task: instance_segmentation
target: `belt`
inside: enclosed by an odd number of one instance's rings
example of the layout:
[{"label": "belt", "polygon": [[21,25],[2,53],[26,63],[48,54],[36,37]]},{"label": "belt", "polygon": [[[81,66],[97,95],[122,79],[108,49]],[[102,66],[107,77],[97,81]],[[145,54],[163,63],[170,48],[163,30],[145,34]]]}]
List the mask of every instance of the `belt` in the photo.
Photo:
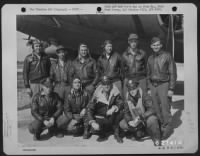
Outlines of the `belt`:
[{"label": "belt", "polygon": [[100,119],[104,119],[105,117],[104,116],[100,116],[96,115],[95,117]]},{"label": "belt", "polygon": [[160,85],[167,82],[168,81],[155,80],[150,80],[151,84],[155,87],[159,86]]}]

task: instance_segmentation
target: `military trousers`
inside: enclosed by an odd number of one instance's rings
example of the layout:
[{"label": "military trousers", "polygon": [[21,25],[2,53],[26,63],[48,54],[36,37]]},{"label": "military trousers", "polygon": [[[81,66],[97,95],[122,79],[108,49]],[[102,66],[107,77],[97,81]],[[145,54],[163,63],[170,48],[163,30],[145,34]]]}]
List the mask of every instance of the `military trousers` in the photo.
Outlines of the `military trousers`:
[{"label": "military trousers", "polygon": [[163,128],[168,126],[171,122],[172,118],[171,111],[170,112],[171,107],[170,98],[168,96],[169,83],[167,82],[160,84],[157,86],[150,84],[151,95],[152,97],[154,107],[157,115],[160,121]]}]

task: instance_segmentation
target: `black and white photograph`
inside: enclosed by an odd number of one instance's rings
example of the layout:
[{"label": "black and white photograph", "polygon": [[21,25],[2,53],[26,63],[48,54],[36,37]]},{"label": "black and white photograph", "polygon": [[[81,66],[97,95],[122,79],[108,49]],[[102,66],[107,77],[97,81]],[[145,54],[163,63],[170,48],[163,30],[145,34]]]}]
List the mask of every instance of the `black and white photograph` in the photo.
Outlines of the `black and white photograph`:
[{"label": "black and white photograph", "polygon": [[[35,14],[16,14],[16,25],[15,29],[16,41],[16,74],[17,84],[16,115],[17,135],[16,142],[18,147],[30,149],[32,153],[39,148],[51,149],[56,148],[69,148],[74,146],[73,150],[89,148],[93,154],[96,148],[105,149],[104,151],[98,151],[97,154],[118,153],[117,150],[129,148],[132,154],[141,153],[162,153],[181,152],[186,151],[191,147],[186,147],[188,135],[185,126],[194,126],[186,124],[191,120],[187,116],[197,112],[185,111],[189,104],[185,99],[185,78],[186,72],[185,61],[187,57],[185,53],[185,41],[190,42],[184,39],[186,19],[184,13],[164,13],[153,14],[149,13],[138,14],[134,13],[124,14]],[[193,103],[191,107],[197,108],[197,103]],[[194,128],[194,134],[199,130]],[[115,151],[108,152],[108,148]],[[194,149],[198,145],[192,145]],[[63,153],[68,154],[67,150]]]}]

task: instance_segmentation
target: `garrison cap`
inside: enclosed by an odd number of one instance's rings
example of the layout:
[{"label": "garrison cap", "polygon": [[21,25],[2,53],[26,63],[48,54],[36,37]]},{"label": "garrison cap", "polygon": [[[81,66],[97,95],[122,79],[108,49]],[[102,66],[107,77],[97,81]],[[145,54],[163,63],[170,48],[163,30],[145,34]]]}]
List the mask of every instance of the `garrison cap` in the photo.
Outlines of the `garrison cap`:
[{"label": "garrison cap", "polygon": [[58,45],[56,51],[58,54],[59,50],[66,50],[66,49],[63,45],[59,45],[59,47]]},{"label": "garrison cap", "polygon": [[137,34],[131,33],[130,35],[129,33],[128,41],[134,40],[138,40],[139,38]]},{"label": "garrison cap", "polygon": [[36,39],[35,39],[33,40],[32,41],[32,45],[37,44],[42,44],[40,40]]},{"label": "garrison cap", "polygon": [[153,44],[159,41],[159,42],[163,43],[162,42],[161,38],[157,37],[153,37],[151,40],[151,44]]}]

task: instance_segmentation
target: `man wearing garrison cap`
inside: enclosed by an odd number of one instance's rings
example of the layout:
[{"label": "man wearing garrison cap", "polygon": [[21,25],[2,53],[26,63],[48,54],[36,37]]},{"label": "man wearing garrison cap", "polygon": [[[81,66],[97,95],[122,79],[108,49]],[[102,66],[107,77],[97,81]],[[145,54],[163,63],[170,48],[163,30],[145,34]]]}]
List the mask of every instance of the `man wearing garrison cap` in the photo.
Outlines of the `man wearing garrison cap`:
[{"label": "man wearing garrison cap", "polygon": [[51,64],[49,57],[44,53],[42,45],[40,41],[36,39],[30,42],[31,45],[32,43],[32,53],[27,56],[26,57],[24,61],[23,72],[23,76],[25,88],[26,88],[26,92],[32,97],[40,90],[40,81],[43,79],[47,78],[49,75],[50,68]]},{"label": "man wearing garrison cap", "polygon": [[135,34],[131,33],[128,38],[128,43],[129,45],[125,52],[124,52],[122,56],[123,62],[123,73],[124,79],[123,90],[123,94],[125,97],[127,90],[127,86],[126,84],[128,79],[131,78],[138,78],[139,82],[139,85],[142,89],[145,94],[146,92],[146,87],[147,83],[146,78],[146,57],[146,52],[140,48],[139,47],[139,38],[137,34]]},{"label": "man wearing garrison cap", "polygon": [[65,95],[69,92],[70,88],[70,85],[72,80],[71,76],[72,78],[71,70],[72,72],[71,63],[72,65],[71,61],[66,59],[67,51],[65,47],[61,45],[58,45],[56,51],[57,59],[54,63],[53,61],[50,70],[50,76],[52,80],[53,80],[55,85],[54,90],[59,96],[61,99],[63,103],[64,101]]},{"label": "man wearing garrison cap", "polygon": [[162,136],[163,139],[165,139],[170,135],[171,127],[172,129],[171,124],[172,116],[170,110],[170,106],[169,97],[172,97],[174,90],[177,78],[177,72],[176,65],[173,58],[169,52],[165,51],[162,49],[163,45],[162,40],[158,37],[153,37],[151,41],[151,45],[149,46],[153,49],[153,54],[148,58],[147,65],[148,88],[148,94],[152,96],[153,102],[156,112],[161,124]]}]

